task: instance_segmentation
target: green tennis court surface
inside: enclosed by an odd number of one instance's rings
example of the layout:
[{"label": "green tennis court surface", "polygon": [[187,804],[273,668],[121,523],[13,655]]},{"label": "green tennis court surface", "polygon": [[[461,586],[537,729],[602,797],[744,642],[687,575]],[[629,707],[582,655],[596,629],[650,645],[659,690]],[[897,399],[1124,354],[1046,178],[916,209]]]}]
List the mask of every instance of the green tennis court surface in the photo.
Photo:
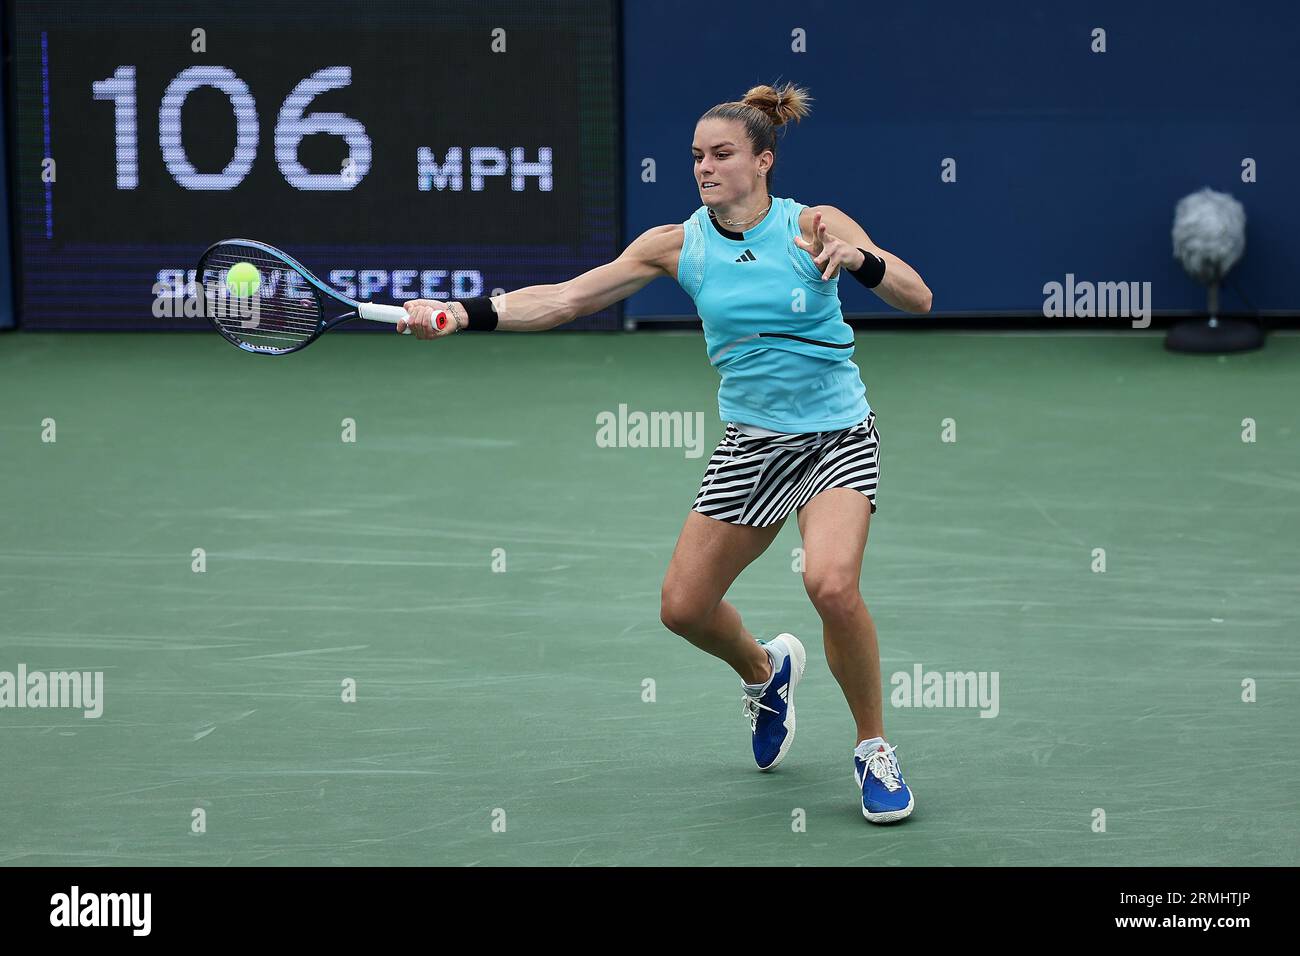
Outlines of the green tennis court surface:
[{"label": "green tennis court surface", "polygon": [[[471,336],[429,344],[379,335],[335,335],[286,360],[242,355],[213,335],[12,335],[0,337],[0,671],[103,671],[103,716],[86,720],[78,709],[0,709],[0,862],[11,864],[330,864],[1223,865],[1300,863],[1297,664],[1300,580],[1300,336],[1274,336],[1264,352],[1222,359],[1166,355],[1157,336],[858,335],[858,355],[881,431],[882,483],[861,586],[879,628],[887,695],[896,671],[998,673],[997,717],[965,708],[886,708],[886,729],[918,803],[910,822],[876,829],[860,818],[852,777],[853,724],[823,657],[818,620],[792,567],[799,538],[793,519],[729,594],[758,636],[794,631],[810,650],[791,758],[772,776],[753,770],[736,676],[659,624],[661,576],[720,429],[714,379],[698,334]],[[598,414],[628,410],[704,412],[704,449],[598,447]],[[1256,442],[1242,442],[1243,418],[1256,421]],[[54,419],[56,442],[42,442],[43,419]],[[206,813],[206,833],[191,832],[196,808]],[[940,441],[950,417],[957,441]]]}]

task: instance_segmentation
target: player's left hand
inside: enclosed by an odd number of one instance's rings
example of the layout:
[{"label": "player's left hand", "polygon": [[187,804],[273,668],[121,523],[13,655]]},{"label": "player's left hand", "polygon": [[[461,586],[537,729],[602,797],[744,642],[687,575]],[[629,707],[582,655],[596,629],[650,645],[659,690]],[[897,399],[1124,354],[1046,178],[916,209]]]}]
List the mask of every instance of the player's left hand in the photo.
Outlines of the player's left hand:
[{"label": "player's left hand", "polygon": [[829,233],[820,212],[815,212],[813,223],[814,242],[805,241],[802,236],[796,236],[794,241],[812,256],[815,264],[823,269],[822,280],[833,279],[842,265],[854,272],[863,265],[864,258],[863,253],[857,248],[843,240]]}]

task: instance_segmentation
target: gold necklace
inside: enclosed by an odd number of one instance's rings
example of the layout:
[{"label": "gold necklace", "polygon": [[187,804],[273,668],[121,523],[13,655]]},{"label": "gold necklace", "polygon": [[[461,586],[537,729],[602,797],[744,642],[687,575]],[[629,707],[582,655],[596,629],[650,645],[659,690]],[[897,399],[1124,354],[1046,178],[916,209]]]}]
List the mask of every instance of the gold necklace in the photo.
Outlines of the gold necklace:
[{"label": "gold necklace", "polygon": [[770,210],[772,203],[772,197],[769,196],[768,205],[761,213],[749,219],[738,220],[726,219],[719,219],[714,212],[710,209],[710,216],[728,226],[743,225],[758,220]]}]

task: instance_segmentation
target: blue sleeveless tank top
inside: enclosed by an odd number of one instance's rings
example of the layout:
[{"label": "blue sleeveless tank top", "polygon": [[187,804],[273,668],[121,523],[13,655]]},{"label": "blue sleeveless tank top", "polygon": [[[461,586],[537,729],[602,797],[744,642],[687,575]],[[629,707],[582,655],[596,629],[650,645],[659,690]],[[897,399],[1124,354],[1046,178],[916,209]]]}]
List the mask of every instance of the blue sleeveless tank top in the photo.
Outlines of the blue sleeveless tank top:
[{"label": "blue sleeveless tank top", "polygon": [[683,224],[685,231],[676,280],[693,300],[703,324],[709,359],[722,376],[718,396],[720,419],[785,432],[829,431],[856,425],[871,412],[858,366],[853,362],[854,336],[841,311],[837,290],[839,277],[824,282],[811,256],[792,241],[799,235],[798,218],[805,206],[787,198],[774,197],[767,215],[741,238],[731,238],[718,231],[703,205]]}]

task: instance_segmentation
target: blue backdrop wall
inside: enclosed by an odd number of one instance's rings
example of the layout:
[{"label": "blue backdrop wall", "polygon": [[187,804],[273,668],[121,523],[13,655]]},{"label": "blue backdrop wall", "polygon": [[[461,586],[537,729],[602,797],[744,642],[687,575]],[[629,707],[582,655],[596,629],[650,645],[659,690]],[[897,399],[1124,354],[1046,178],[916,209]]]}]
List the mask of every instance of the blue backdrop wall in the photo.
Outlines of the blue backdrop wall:
[{"label": "blue backdrop wall", "polygon": [[[8,197],[8,175],[6,161],[6,151],[0,143],[0,329],[12,327],[15,323],[15,303],[12,284],[10,236],[10,219]],[[0,132],[0,136],[7,137],[6,97],[5,92],[5,69],[0,68]],[[6,49],[3,40],[4,25],[0,22],[0,50]]]},{"label": "blue backdrop wall", "polygon": [[[1149,281],[1155,313],[1201,310],[1206,297],[1172,257],[1170,231],[1175,201],[1205,185],[1232,194],[1244,204],[1248,216],[1246,256],[1230,277],[1260,311],[1297,312],[1298,246],[1290,226],[1300,215],[1300,80],[1300,4],[1256,0],[1222,4],[1216,0],[971,3],[934,0],[892,4],[759,0],[626,0],[624,5],[626,242],[653,225],[684,220],[700,205],[689,150],[696,120],[714,103],[737,99],[752,85],[782,79],[808,87],[815,100],[810,118],[789,128],[779,147],[773,192],[805,203],[837,205],[855,217],[878,244],[913,264],[933,288],[935,313],[1042,313],[1045,283],[1056,280]],[[661,279],[628,301],[629,316],[694,315],[692,302],[674,283]],[[898,314],[850,280],[840,283],[846,313]],[[642,159],[656,159],[657,182],[642,182]],[[956,182],[941,182],[941,163],[955,159]],[[1255,159],[1257,182],[1242,182],[1243,160]],[[1246,311],[1243,300],[1225,288],[1224,308]],[[1105,29],[1106,52],[1092,52],[1096,28]],[[792,51],[795,29],[806,31],[806,52]]]}]

